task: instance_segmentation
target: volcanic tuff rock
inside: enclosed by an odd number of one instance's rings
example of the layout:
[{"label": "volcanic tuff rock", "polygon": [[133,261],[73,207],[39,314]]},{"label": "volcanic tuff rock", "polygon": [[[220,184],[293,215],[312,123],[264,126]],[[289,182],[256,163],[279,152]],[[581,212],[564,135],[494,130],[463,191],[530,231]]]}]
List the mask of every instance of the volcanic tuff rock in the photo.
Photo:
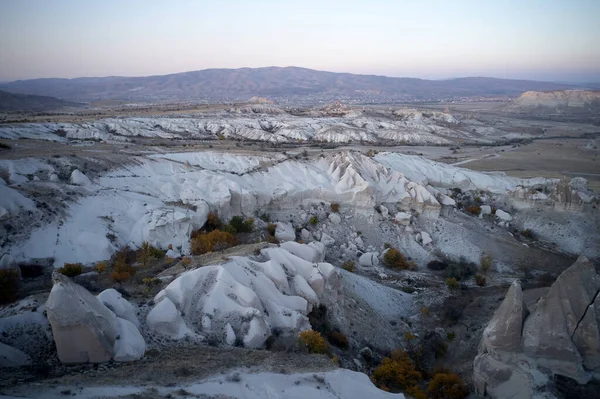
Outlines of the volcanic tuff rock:
[{"label": "volcanic tuff rock", "polygon": [[54,285],[46,303],[47,316],[52,328],[52,332],[57,349],[59,359],[65,364],[84,363],[96,363],[105,362],[113,358],[118,361],[136,360],[142,357],[146,348],[144,340],[135,325],[129,321],[118,317],[98,299],[82,287],[74,283],[67,277],[55,272],[53,276]]},{"label": "volcanic tuff rock", "polygon": [[553,375],[562,375],[585,385],[592,377],[592,373],[600,373],[600,298],[600,277],[596,272],[593,264],[586,257],[581,257],[559,276],[550,289],[532,308],[532,313],[527,317],[520,284],[516,282],[511,286],[503,302],[484,331],[478,354],[474,362],[474,382],[477,391],[482,394],[486,393],[494,398],[514,397],[519,398],[528,398],[547,383]]}]

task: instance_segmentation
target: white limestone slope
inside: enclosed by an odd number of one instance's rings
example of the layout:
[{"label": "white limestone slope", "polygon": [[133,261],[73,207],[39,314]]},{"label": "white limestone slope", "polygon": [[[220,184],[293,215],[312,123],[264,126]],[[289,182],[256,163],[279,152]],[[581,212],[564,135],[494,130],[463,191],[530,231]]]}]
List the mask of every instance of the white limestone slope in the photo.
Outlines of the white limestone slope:
[{"label": "white limestone slope", "polygon": [[260,348],[274,331],[285,334],[293,334],[311,327],[306,315],[318,304],[322,295],[333,295],[339,288],[338,275],[333,266],[327,263],[312,263],[316,252],[324,248],[298,244],[295,251],[310,260],[303,259],[282,248],[270,248],[262,250],[262,255],[269,260],[261,262],[242,257],[234,257],[226,264],[202,267],[182,274],[156,295],[154,299],[156,304],[148,314],[147,324],[150,331],[175,340],[182,339],[185,335],[210,337],[220,342],[232,345],[237,341],[250,348]]}]

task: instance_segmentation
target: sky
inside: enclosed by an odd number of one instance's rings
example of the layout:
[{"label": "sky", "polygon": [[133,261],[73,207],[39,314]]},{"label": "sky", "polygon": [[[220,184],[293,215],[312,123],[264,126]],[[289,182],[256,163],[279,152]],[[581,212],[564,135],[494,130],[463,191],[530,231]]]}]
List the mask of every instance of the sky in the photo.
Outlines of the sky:
[{"label": "sky", "polygon": [[137,76],[157,75],[203,69],[276,66],[297,66],[328,71],[435,79],[475,76],[573,82],[600,82],[600,0],[301,0],[69,0],[0,0],[0,81],[46,77]]}]

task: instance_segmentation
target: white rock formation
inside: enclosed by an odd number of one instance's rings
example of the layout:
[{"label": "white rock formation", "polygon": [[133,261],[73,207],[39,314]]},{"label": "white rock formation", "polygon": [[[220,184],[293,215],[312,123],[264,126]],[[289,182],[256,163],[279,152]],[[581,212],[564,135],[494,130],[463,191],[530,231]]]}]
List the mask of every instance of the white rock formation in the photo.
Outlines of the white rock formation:
[{"label": "white rock formation", "polygon": [[46,303],[47,316],[50,323],[59,358],[64,364],[83,363],[96,363],[105,362],[113,358],[118,361],[133,360],[141,358],[145,351],[145,341],[133,323],[118,317],[95,297],[82,287],[74,283],[68,278],[57,273],[53,273],[54,285]]},{"label": "white rock formation", "polygon": [[72,173],[70,177],[70,182],[73,184],[83,186],[88,186],[92,184],[91,180],[83,173],[77,169],[72,172]]},{"label": "white rock formation", "polygon": [[335,243],[335,239],[325,233],[322,233],[320,241],[322,243],[327,247],[328,247],[334,244]]},{"label": "white rock formation", "polygon": [[367,252],[360,256],[359,260],[359,264],[362,266],[367,267],[377,267],[379,264],[378,253],[376,252]]},{"label": "white rock formation", "polygon": [[483,205],[479,208],[481,208],[481,215],[491,215],[492,211],[492,209],[490,205]]},{"label": "white rock formation", "polygon": [[341,223],[341,218],[339,214],[337,213],[330,213],[328,217],[331,223],[337,225]]},{"label": "white rock formation", "polygon": [[31,364],[31,360],[28,355],[21,351],[15,348],[0,342],[0,369],[2,368],[17,367],[26,366]]},{"label": "white rock formation", "polygon": [[506,222],[512,221],[512,216],[508,213],[502,210],[498,209],[495,214],[497,218],[503,221],[508,221]]},{"label": "white rock formation", "polygon": [[295,241],[296,237],[294,227],[289,223],[276,222],[277,226],[275,236],[280,242],[291,241]]},{"label": "white rock formation", "polygon": [[423,245],[427,245],[431,243],[433,241],[431,237],[428,233],[423,231],[417,234],[417,241],[421,242]]},{"label": "white rock formation", "polygon": [[410,223],[411,218],[411,214],[406,212],[398,212],[395,216],[394,218],[395,222],[401,225],[408,226]]},{"label": "white rock formation", "polygon": [[[242,341],[246,347],[255,348],[261,347],[274,329],[291,334],[310,327],[307,316],[313,306],[319,305],[320,297],[327,290],[337,290],[337,273],[332,265],[325,263],[313,263],[302,258],[314,259],[322,256],[319,252],[324,248],[319,245],[307,245],[289,242],[282,244],[282,248],[269,248],[261,251],[269,260],[265,262],[258,262],[242,257],[233,257],[231,261],[219,266],[205,266],[185,273],[174,280],[155,297],[156,306],[148,313],[147,323],[150,330],[178,340],[187,334],[196,334],[214,337],[224,342],[233,336]],[[296,256],[285,248],[302,256]]]},{"label": "white rock formation", "polygon": [[129,321],[139,328],[139,321],[136,314],[136,308],[117,291],[111,288],[103,291],[96,297],[118,317]]}]

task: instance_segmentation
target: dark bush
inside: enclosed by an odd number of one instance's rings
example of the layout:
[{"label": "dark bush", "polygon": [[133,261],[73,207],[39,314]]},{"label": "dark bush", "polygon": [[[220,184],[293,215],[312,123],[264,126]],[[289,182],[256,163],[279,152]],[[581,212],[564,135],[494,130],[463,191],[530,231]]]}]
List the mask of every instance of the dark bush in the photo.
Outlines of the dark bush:
[{"label": "dark bush", "polygon": [[253,231],[254,222],[254,218],[245,219],[244,217],[236,215],[237,216],[233,216],[229,222],[229,225],[232,226],[237,233],[248,233]]},{"label": "dark bush", "polygon": [[467,261],[465,257],[460,257],[458,261],[455,262],[451,262],[446,270],[446,277],[455,279],[459,281],[466,279],[474,275],[477,271],[477,266],[475,263]]},{"label": "dark bush", "polygon": [[197,255],[216,251],[220,251],[237,245],[237,240],[235,236],[229,233],[218,230],[214,230],[208,233],[202,233],[193,238],[191,244],[191,250],[192,254]]},{"label": "dark bush", "polygon": [[332,331],[327,334],[327,338],[330,343],[335,346],[344,349],[348,348],[349,345],[347,337],[342,333],[338,331]]},{"label": "dark bush", "polygon": [[19,288],[20,281],[19,274],[16,270],[10,269],[0,269],[0,305],[10,303],[16,300],[16,296]]},{"label": "dark bush", "polygon": [[34,264],[20,264],[19,267],[21,271],[21,277],[25,279],[32,278],[36,278],[44,275],[45,269],[46,268],[42,265]]},{"label": "dark bush", "polygon": [[384,263],[390,268],[399,269],[405,270],[411,267],[404,256],[401,252],[394,248],[389,248],[385,253],[383,259]]},{"label": "dark bush", "polygon": [[438,271],[447,269],[449,265],[445,262],[437,260],[432,260],[434,261],[430,261],[427,265],[427,268],[431,270],[435,270]]}]

